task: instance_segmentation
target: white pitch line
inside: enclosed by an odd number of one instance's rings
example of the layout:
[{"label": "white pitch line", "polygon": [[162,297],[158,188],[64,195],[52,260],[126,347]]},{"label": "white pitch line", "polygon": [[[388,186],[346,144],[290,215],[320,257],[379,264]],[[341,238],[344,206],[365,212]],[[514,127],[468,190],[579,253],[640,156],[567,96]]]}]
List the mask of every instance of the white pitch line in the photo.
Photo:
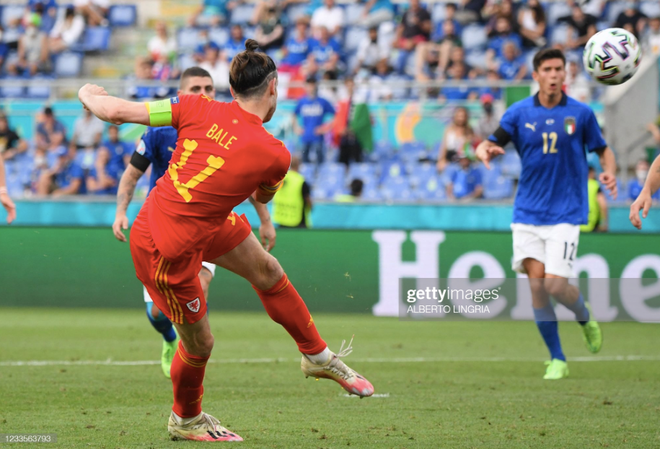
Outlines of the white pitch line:
[{"label": "white pitch line", "polygon": [[[501,362],[536,362],[545,361],[545,359],[515,358],[500,357],[482,358],[439,357],[435,358],[419,357],[410,358],[359,358],[351,359],[351,363],[439,363],[474,362],[478,363]],[[92,365],[115,366],[129,366],[160,365],[161,362],[156,360],[118,361],[109,359],[105,360],[85,360],[63,361],[52,360],[10,361],[0,361],[0,367],[19,366],[79,366]],[[660,361],[660,356],[628,355],[618,355],[614,356],[589,356],[568,358],[570,362],[603,362]],[[279,358],[242,358],[238,359],[211,359],[208,363],[227,364],[262,364],[299,362],[299,359]]]}]

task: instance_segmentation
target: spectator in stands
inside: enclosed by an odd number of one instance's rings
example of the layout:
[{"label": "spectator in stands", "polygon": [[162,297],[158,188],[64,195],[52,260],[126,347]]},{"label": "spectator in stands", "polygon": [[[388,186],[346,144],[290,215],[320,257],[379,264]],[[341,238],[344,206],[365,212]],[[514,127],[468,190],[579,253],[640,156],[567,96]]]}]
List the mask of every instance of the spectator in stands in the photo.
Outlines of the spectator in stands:
[{"label": "spectator in stands", "polygon": [[100,26],[108,26],[107,16],[108,16],[111,0],[74,0],[74,5],[78,13],[83,15],[88,25],[93,27]]},{"label": "spectator in stands", "polygon": [[437,168],[440,172],[444,171],[448,163],[457,162],[462,157],[468,155],[468,151],[471,151],[475,137],[474,131],[469,123],[469,113],[467,109],[463,107],[457,107],[454,112],[452,122],[447,126],[440,146],[438,155]]},{"label": "spectator in stands", "polygon": [[482,87],[477,89],[479,96],[485,95],[489,95],[498,100],[502,98],[502,90],[500,87],[496,87],[495,84],[501,80],[500,76],[496,70],[487,70],[486,75],[486,79],[491,85],[486,87]]},{"label": "spectator in stands", "polygon": [[454,62],[447,70],[449,77],[449,81],[454,81],[459,85],[453,86],[443,87],[439,97],[441,101],[457,101],[472,100],[476,99],[478,95],[478,91],[461,84],[459,82],[467,79],[468,73],[468,66],[463,62]]},{"label": "spectator in stands", "polygon": [[71,6],[66,9],[64,16],[59,18],[55,24],[50,34],[49,47],[51,53],[59,53],[68,49],[79,40],[83,33],[85,28],[85,21],[80,13],[76,13],[75,9]]},{"label": "spectator in stands", "polygon": [[28,146],[27,141],[21,139],[17,133],[9,127],[8,119],[4,114],[0,114],[0,158],[3,158],[5,161],[13,159],[17,155],[23,153],[27,150]]},{"label": "spectator in stands", "polygon": [[391,67],[389,65],[389,58],[385,58],[378,61],[374,74],[369,79],[368,85],[369,87],[369,94],[368,99],[370,103],[372,103],[391,100],[393,96],[393,90],[389,82],[391,77],[392,71]]},{"label": "spectator in stands", "polygon": [[104,129],[104,123],[90,112],[90,110],[84,109],[82,114],[74,123],[74,130],[71,142],[77,150],[88,149],[95,149],[99,147]]},{"label": "spectator in stands", "polygon": [[322,73],[327,72],[338,72],[340,60],[341,45],[331,36],[329,31],[324,27],[320,27],[320,39],[312,41],[311,50],[308,59],[310,66],[309,70],[307,71],[308,75],[312,75],[316,72],[315,67],[318,67]]},{"label": "spectator in stands", "polygon": [[142,99],[153,98],[157,96],[157,89],[146,85],[141,85],[139,81],[152,81],[152,76],[153,62],[149,58],[141,57],[137,57],[135,63],[134,74],[132,77],[133,84],[128,87],[128,97],[135,99]]},{"label": "spectator in stands", "polygon": [[494,31],[489,36],[488,49],[486,53],[486,66],[490,68],[498,67],[494,60],[503,58],[503,47],[506,42],[513,42],[519,50],[522,48],[522,40],[519,35],[512,31],[512,23],[508,18],[500,16],[496,19]]},{"label": "spectator in stands", "polygon": [[[335,111],[331,104],[325,99],[317,96],[317,83],[315,77],[309,77],[306,82],[306,87],[307,95],[299,101],[295,109],[293,121],[294,132],[301,136],[301,142],[303,146],[302,159],[305,163],[310,162],[310,153],[315,153],[317,165],[323,163],[325,158],[324,143],[324,134],[331,129],[332,122],[325,120],[327,116],[334,116]],[[302,128],[298,121],[298,120],[302,120]]]},{"label": "spectator in stands", "polygon": [[105,148],[101,148],[97,153],[95,162],[86,179],[86,189],[88,193],[99,195],[116,195],[119,182],[123,169],[115,164],[111,163],[112,159],[110,152]]},{"label": "spectator in stands", "polygon": [[313,205],[311,197],[311,189],[309,184],[299,172],[300,159],[295,156],[291,158],[291,166],[284,180],[281,188],[275,195],[273,199],[273,221],[281,227],[290,228],[307,228],[311,227],[311,213]]},{"label": "spectator in stands", "polygon": [[28,0],[26,5],[30,11],[35,12],[39,7],[45,12],[51,15],[55,16],[57,13],[57,9],[58,5],[56,0]]},{"label": "spectator in stands", "polygon": [[466,63],[465,58],[465,51],[463,47],[455,46],[450,49],[449,60],[445,63],[442,59],[439,63],[437,69],[437,78],[444,79],[450,77],[449,70],[454,64],[461,64],[465,65],[468,73],[473,69]]},{"label": "spectator in stands", "polygon": [[312,40],[309,36],[308,31],[308,20],[303,17],[296,20],[295,30],[287,39],[283,48],[283,54],[282,63],[277,69],[287,72],[297,72],[301,65],[306,61],[311,50]]},{"label": "spectator in stands", "polygon": [[660,55],[660,16],[649,19],[649,24],[643,35],[642,40],[642,45],[645,51],[649,52],[653,55]]},{"label": "spectator in stands", "polygon": [[23,23],[26,24],[29,22],[31,14],[34,13],[39,15],[41,20],[40,29],[48,34],[57,20],[57,3],[53,0],[48,0],[43,2],[38,1],[36,2],[32,1],[28,2],[26,9],[26,13],[23,18]]},{"label": "spectator in stands", "polygon": [[[636,165],[635,174],[635,178],[629,182],[628,189],[628,199],[632,201],[636,200],[643,188],[650,168],[649,162],[644,159],[640,159]],[[651,198],[656,201],[660,199],[660,189]]]},{"label": "spectator in stands", "polygon": [[365,5],[363,12],[363,16],[360,22],[363,25],[368,28],[379,26],[381,23],[393,20],[394,16],[394,8],[390,0],[368,0]]},{"label": "spectator in stands", "polygon": [[189,26],[210,26],[214,27],[219,25],[228,21],[231,12],[238,3],[238,1],[222,0],[203,0],[203,2],[189,19]]},{"label": "spectator in stands", "polygon": [[581,64],[577,59],[567,60],[567,75],[564,83],[566,93],[571,97],[576,99],[581,102],[588,102],[591,98],[590,80],[581,69]]},{"label": "spectator in stands", "polygon": [[210,41],[205,47],[205,58],[198,66],[206,70],[214,81],[214,85],[217,93],[225,94],[229,92],[229,64],[226,57],[216,44]]},{"label": "spectator in stands", "polygon": [[39,30],[40,22],[39,16],[33,14],[30,22],[26,28],[25,33],[19,38],[18,45],[18,61],[8,68],[8,72],[13,75],[26,74],[32,75],[45,72],[50,69],[50,62],[49,58],[47,37],[45,32]]},{"label": "spectator in stands", "polygon": [[514,80],[518,81],[523,79],[526,77],[528,70],[524,58],[520,56],[519,50],[514,42],[508,41],[503,45],[502,53],[503,57],[499,63],[498,72],[501,78],[505,80]]},{"label": "spectator in stands", "polygon": [[614,24],[614,27],[622,28],[632,33],[637,37],[641,36],[643,31],[646,26],[647,19],[646,15],[639,11],[637,2],[633,0],[628,0],[626,3],[626,7],[624,11],[619,14]]},{"label": "spectator in stands", "polygon": [[0,73],[1,73],[3,69],[4,63],[9,52],[9,48],[6,42],[4,42],[4,30],[1,24],[0,26]]},{"label": "spectator in stands", "polygon": [[224,52],[228,62],[232,62],[231,61],[235,55],[245,50],[245,40],[242,26],[237,24],[233,24],[230,30],[230,38],[227,42],[224,47]]},{"label": "spectator in stands", "polygon": [[421,6],[419,0],[411,0],[409,8],[403,15],[401,21],[397,27],[394,47],[399,49],[399,56],[396,70],[403,75],[405,71],[408,59],[413,53],[417,44],[429,41],[431,30],[431,17],[428,11]]},{"label": "spectator in stands", "polygon": [[275,2],[263,2],[268,6],[261,8],[257,7],[258,13],[255,12],[254,24],[256,25],[256,29],[254,38],[259,44],[261,50],[266,51],[272,49],[280,48],[284,41],[285,30],[281,22],[279,13]]},{"label": "spectator in stands", "polygon": [[78,163],[74,161],[75,155],[75,151],[62,147],[57,150],[57,160],[53,167],[43,171],[40,176],[37,186],[37,194],[42,195],[62,196],[63,195],[74,195],[82,192],[84,186],[83,182],[84,178],[84,174],[82,169]]},{"label": "spectator in stands", "polygon": [[546,19],[544,9],[539,0],[529,0],[527,3],[522,5],[518,13],[517,17],[519,33],[521,34],[523,42],[523,46],[528,48],[543,47],[546,43],[545,35],[546,29]]},{"label": "spectator in stands", "polygon": [[486,0],[460,0],[459,7],[456,15],[456,19],[461,25],[465,25],[471,23],[481,21],[481,12],[484,8],[486,4]]},{"label": "spectator in stands", "polygon": [[66,134],[66,130],[63,124],[55,118],[52,108],[46,107],[37,125],[35,137],[36,148],[44,154],[47,152],[55,152],[67,147]]},{"label": "spectator in stands", "polygon": [[467,154],[464,154],[459,157],[459,169],[452,171],[449,177],[449,181],[446,186],[448,198],[460,200],[467,202],[481,197],[483,193],[483,182],[481,172],[472,163]]},{"label": "spectator in stands", "polygon": [[461,47],[462,43],[460,38],[456,32],[456,25],[454,21],[446,18],[441,24],[442,32],[437,34],[437,39],[433,42],[420,43],[416,48],[415,57],[416,64],[415,69],[416,80],[423,81],[430,80],[432,72],[440,67],[439,71],[444,72],[449,62],[452,51],[455,47]]},{"label": "spectator in stands", "polygon": [[335,199],[336,202],[347,203],[351,203],[355,202],[360,199],[364,186],[364,182],[360,179],[353,179],[350,184],[350,194],[341,194],[336,196]]},{"label": "spectator in stands", "polygon": [[[7,23],[3,30],[3,41],[7,46],[9,50],[16,50],[18,49],[20,37],[24,34],[25,30],[29,24],[21,25],[21,18],[14,18]],[[35,20],[39,20],[38,18]]]},{"label": "spectator in stands", "polygon": [[389,49],[379,39],[377,27],[370,27],[367,35],[363,38],[358,45],[357,52],[357,63],[354,69],[354,73],[356,74],[363,70],[370,72],[374,71],[378,61],[389,56]]},{"label": "spectator in stands", "polygon": [[503,17],[507,19],[511,25],[512,29],[516,30],[517,21],[514,12],[512,0],[496,0],[498,1],[488,3],[484,9],[482,15],[489,18],[485,26],[485,29],[488,35],[492,35],[495,30],[497,20],[501,17]]},{"label": "spectator in stands", "polygon": [[198,43],[192,55],[192,57],[196,64],[198,65],[204,60],[206,47],[211,41],[209,35],[208,29],[201,29],[198,33],[198,37],[197,41]]},{"label": "spectator in stands", "polygon": [[174,36],[169,36],[168,29],[166,22],[160,20],[156,25],[156,35],[150,39],[147,46],[150,56],[153,61],[158,61],[163,56],[171,60],[176,56],[177,48],[177,44]]},{"label": "spectator in stands", "polygon": [[586,15],[578,5],[573,5],[571,12],[571,16],[565,21],[569,26],[567,39],[565,44],[568,49],[573,50],[581,50],[587,42],[597,31],[596,25],[597,21],[593,16]]},{"label": "spectator in stands", "polygon": [[321,34],[321,28],[326,28],[332,37],[339,37],[343,29],[345,23],[344,10],[335,4],[335,0],[324,0],[324,5],[316,9],[313,14],[311,20],[312,31],[315,38],[320,40]]},{"label": "spectator in stands", "polygon": [[110,159],[109,164],[114,165],[119,172],[123,171],[127,167],[135,148],[135,145],[129,142],[122,142],[119,138],[119,128],[115,125],[110,125],[108,128],[108,139],[103,142],[100,149],[108,151]]},{"label": "spectator in stands", "polygon": [[483,110],[483,114],[478,121],[475,132],[475,137],[479,140],[485,140],[495,132],[499,128],[500,114],[495,113],[494,103],[494,99],[492,95],[487,93],[481,95],[480,99]]}]

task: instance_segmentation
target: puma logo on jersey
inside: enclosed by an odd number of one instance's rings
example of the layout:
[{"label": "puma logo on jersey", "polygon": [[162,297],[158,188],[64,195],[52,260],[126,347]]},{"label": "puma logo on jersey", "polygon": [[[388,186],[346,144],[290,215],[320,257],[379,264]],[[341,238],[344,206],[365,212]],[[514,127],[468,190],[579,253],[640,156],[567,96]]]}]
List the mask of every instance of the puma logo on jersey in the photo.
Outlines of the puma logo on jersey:
[{"label": "puma logo on jersey", "polygon": [[527,123],[526,122],[525,127],[531,129],[534,133],[537,122],[534,122],[534,124]]}]

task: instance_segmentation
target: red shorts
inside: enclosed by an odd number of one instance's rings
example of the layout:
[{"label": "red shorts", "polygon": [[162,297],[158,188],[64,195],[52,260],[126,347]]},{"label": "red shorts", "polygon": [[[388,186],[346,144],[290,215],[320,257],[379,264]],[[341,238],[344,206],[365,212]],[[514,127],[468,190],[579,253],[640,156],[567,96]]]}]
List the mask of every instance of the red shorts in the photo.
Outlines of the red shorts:
[{"label": "red shorts", "polygon": [[147,223],[147,214],[141,212],[132,227],[130,234],[130,246],[137,276],[147,290],[154,303],[172,322],[184,324],[184,315],[187,323],[191,324],[196,322],[206,314],[207,308],[198,275],[202,267],[202,261],[211,261],[229,252],[245,240],[252,231],[248,219],[232,211],[215,236],[204,248],[186,253],[176,260],[167,260],[160,253],[155,245]]}]

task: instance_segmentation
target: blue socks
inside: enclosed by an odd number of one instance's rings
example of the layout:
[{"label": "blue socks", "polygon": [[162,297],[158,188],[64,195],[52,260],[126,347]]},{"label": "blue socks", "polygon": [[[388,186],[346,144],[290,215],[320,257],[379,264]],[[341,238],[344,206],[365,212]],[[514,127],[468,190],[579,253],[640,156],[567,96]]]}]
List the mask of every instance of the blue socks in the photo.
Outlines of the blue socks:
[{"label": "blue socks", "polygon": [[565,306],[570,310],[575,313],[576,319],[581,325],[585,325],[590,319],[590,315],[588,310],[585,305],[584,299],[582,293],[580,293],[578,300],[573,304],[569,306]]},{"label": "blue socks", "polygon": [[566,360],[565,356],[562,350],[558,332],[558,324],[554,310],[551,304],[549,303],[543,308],[537,309],[533,309],[536,322],[538,328],[550,353],[552,359]]},{"label": "blue socks", "polygon": [[147,316],[154,329],[161,333],[165,341],[170,342],[174,341],[176,338],[176,333],[171,322],[163,313],[159,313],[158,318],[154,318],[151,311],[154,303],[147,303],[146,310]]}]

